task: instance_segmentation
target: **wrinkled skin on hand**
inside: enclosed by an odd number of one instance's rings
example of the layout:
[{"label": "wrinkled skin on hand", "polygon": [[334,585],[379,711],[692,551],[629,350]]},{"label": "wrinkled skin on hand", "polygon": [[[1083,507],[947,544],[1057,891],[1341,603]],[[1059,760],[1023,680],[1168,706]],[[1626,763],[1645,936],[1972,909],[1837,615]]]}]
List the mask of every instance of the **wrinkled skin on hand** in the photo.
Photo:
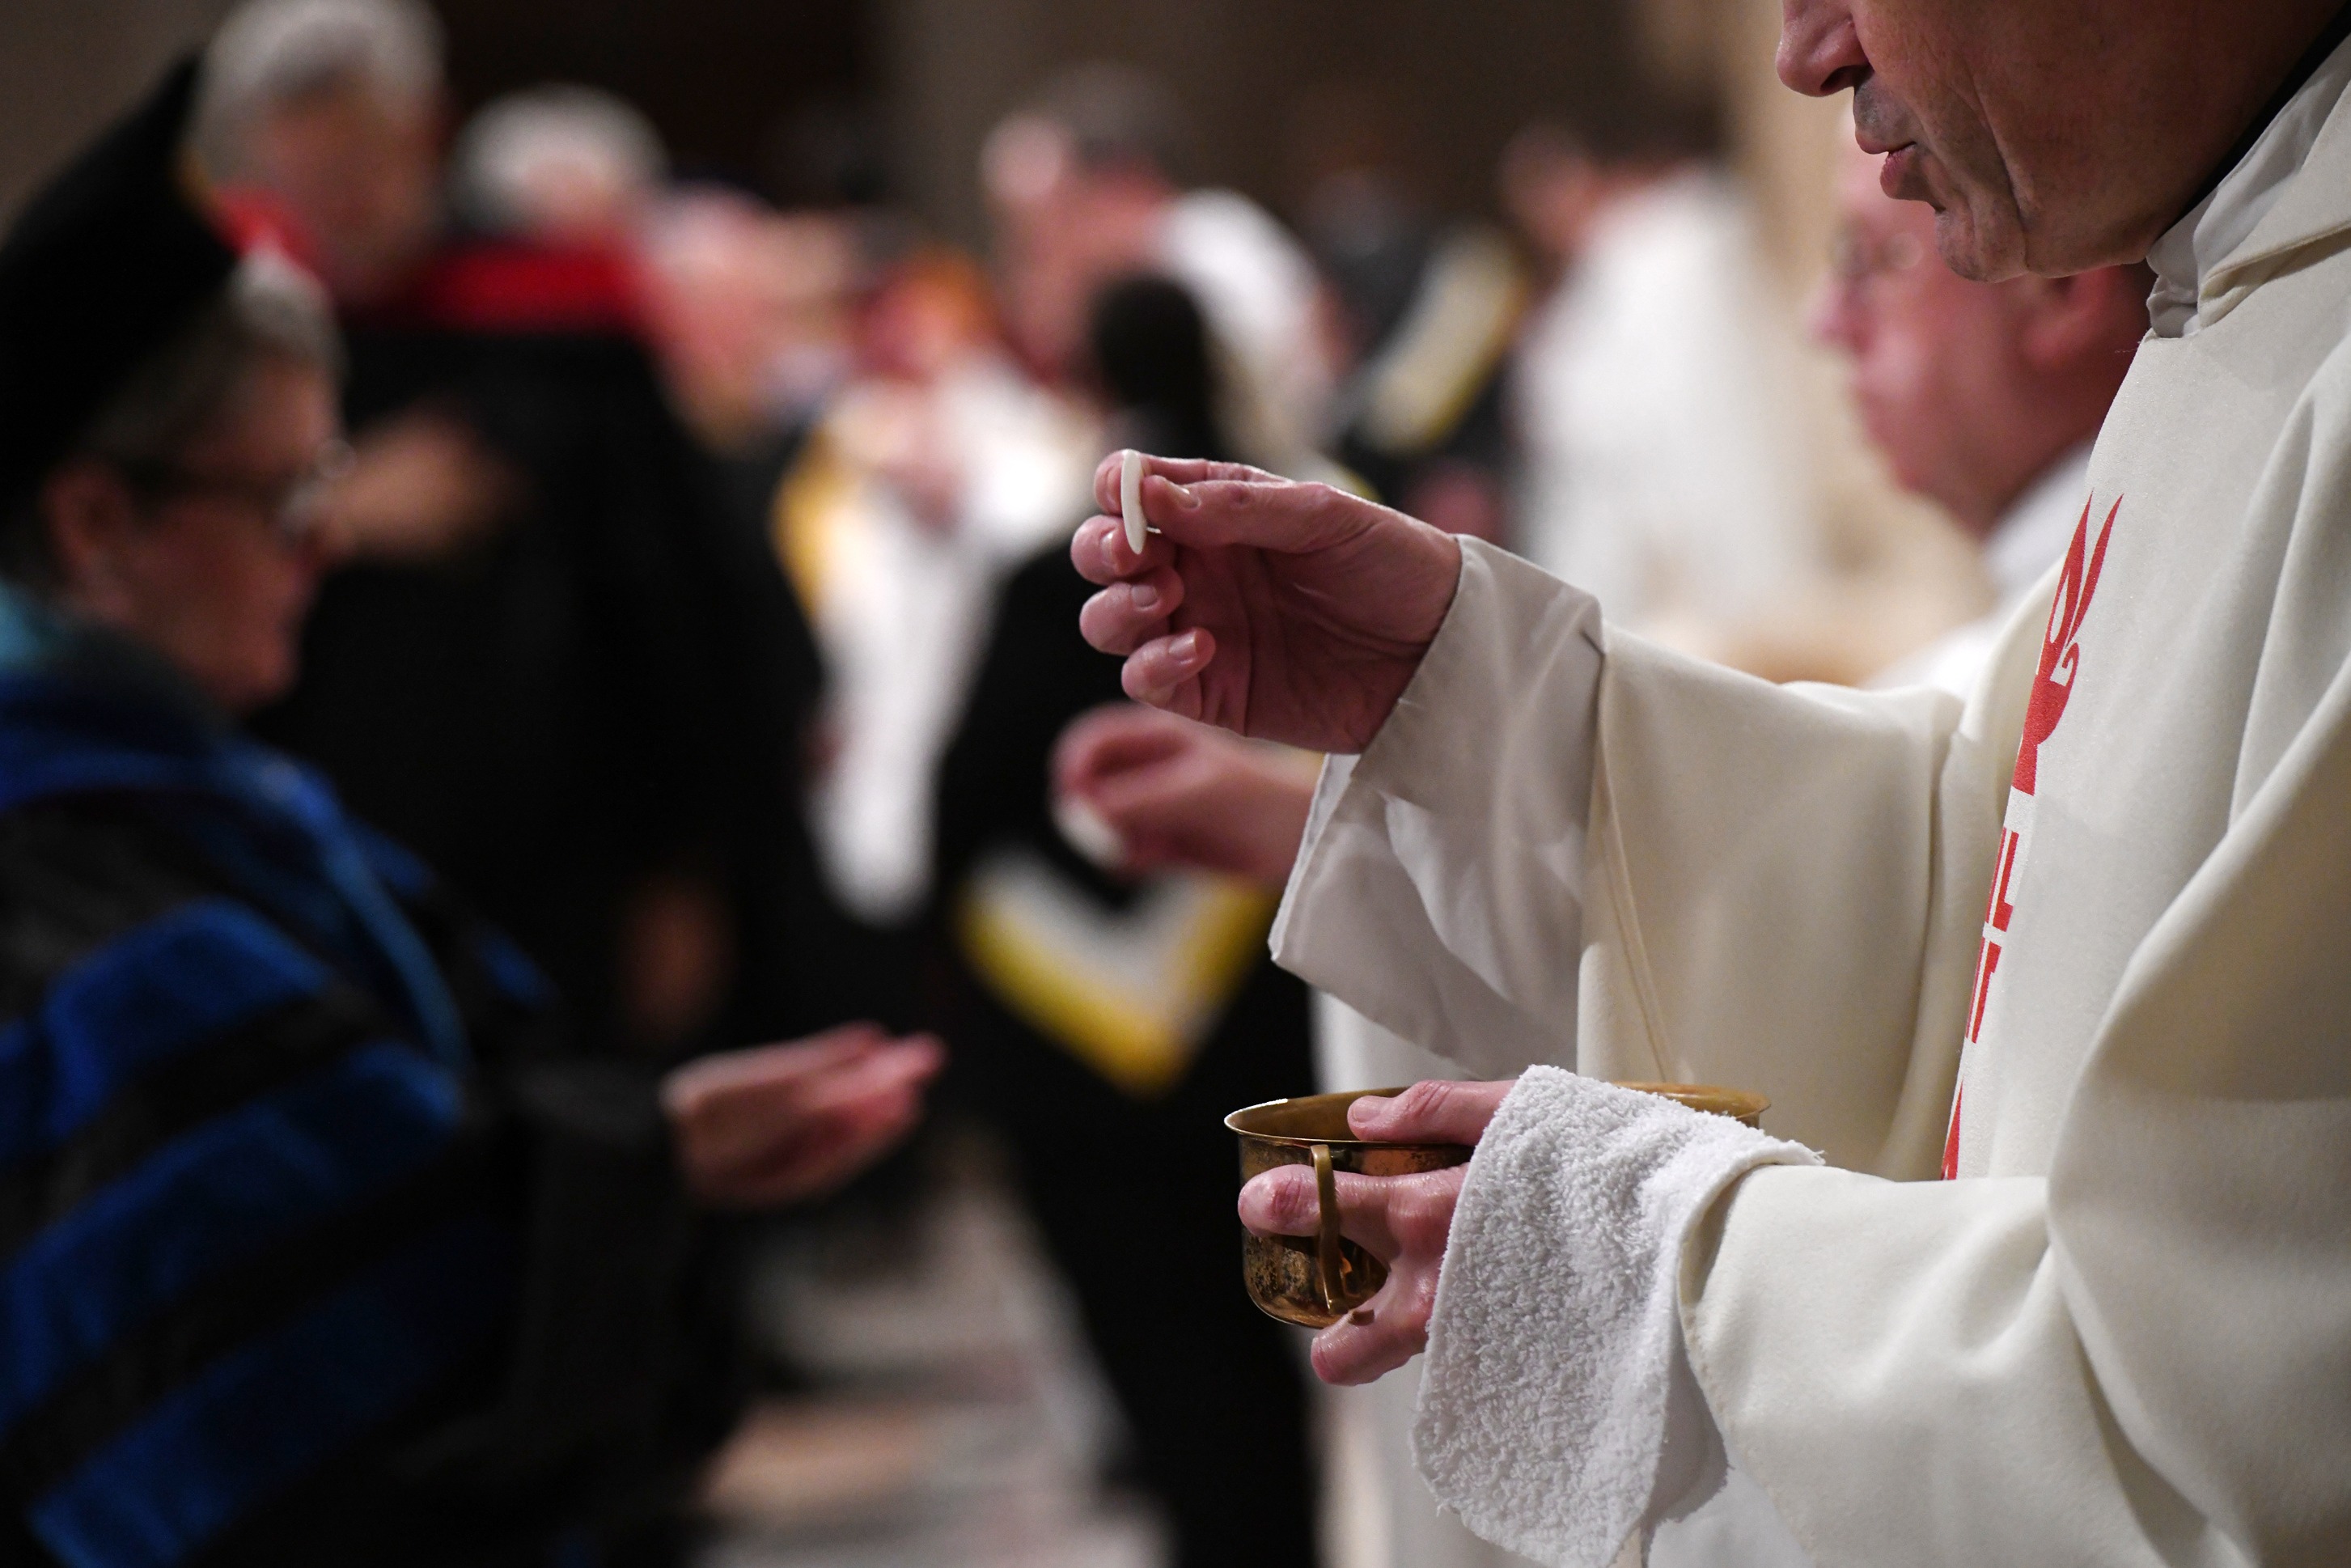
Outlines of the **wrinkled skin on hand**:
[{"label": "wrinkled skin on hand", "polygon": [[889,1150],[913,1128],[921,1114],[923,1090],[945,1061],[941,1044],[928,1036],[893,1040],[875,1026],[859,1023],[807,1040],[712,1055],[678,1068],[663,1082],[663,1104],[675,1138],[679,1166],[690,1191],[705,1203],[735,1209],[770,1207],[820,1197],[843,1184]]},{"label": "wrinkled skin on hand", "polygon": [[[1441,1263],[1468,1170],[1468,1166],[1393,1178],[1340,1174],[1336,1178],[1343,1234],[1387,1263],[1390,1277],[1367,1305],[1370,1322],[1358,1322],[1362,1310],[1319,1333],[1312,1344],[1312,1365],[1323,1381],[1339,1385],[1367,1384],[1405,1364],[1426,1347]],[[1478,1144],[1515,1082],[1423,1082],[1396,1097],[1359,1099],[1350,1109],[1351,1130],[1359,1138],[1388,1142]],[[1313,1236],[1319,1220],[1316,1184],[1311,1167],[1290,1165],[1262,1175],[1243,1187],[1238,1207],[1242,1223],[1258,1235]]]},{"label": "wrinkled skin on hand", "polygon": [[1276,890],[1286,883],[1302,838],[1317,776],[1312,758],[1244,740],[1174,715],[1138,706],[1118,705],[1083,715],[1070,726],[1056,747],[1052,774],[1057,796],[1083,802],[1117,833],[1125,854],[1123,869],[1134,874],[1174,866],[1243,878]]},{"label": "wrinkled skin on hand", "polygon": [[[1081,629],[1097,650],[1126,657],[1123,689],[1137,701],[1241,734],[1324,752],[1357,753],[1369,744],[1413,675],[1449,608],[1459,574],[1460,547],[1442,531],[1327,486],[1294,483],[1240,465],[1147,458],[1143,507],[1155,532],[1139,556],[1129,549],[1117,516],[1097,516],[1078,529],[1071,551],[1079,572],[1104,589],[1082,611]],[[1107,515],[1119,510],[1121,456],[1113,455],[1096,474],[1096,500]]]}]

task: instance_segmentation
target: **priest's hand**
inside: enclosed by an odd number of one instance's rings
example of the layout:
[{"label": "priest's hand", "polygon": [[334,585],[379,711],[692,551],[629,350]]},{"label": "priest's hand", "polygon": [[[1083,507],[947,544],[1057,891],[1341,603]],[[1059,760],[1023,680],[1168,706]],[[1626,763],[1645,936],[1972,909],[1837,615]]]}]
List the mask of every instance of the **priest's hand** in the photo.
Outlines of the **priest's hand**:
[{"label": "priest's hand", "polygon": [[[1374,1177],[1341,1174],[1335,1179],[1343,1235],[1386,1262],[1390,1276],[1366,1306],[1318,1333],[1311,1353],[1315,1372],[1326,1382],[1340,1385],[1369,1384],[1426,1350],[1440,1268],[1468,1166],[1406,1176]],[[1515,1082],[1423,1082],[1396,1097],[1359,1099],[1350,1109],[1350,1125],[1356,1137],[1384,1142],[1477,1144]],[[1243,1224],[1259,1235],[1315,1236],[1319,1227],[1318,1197],[1313,1170],[1290,1165],[1260,1176],[1243,1187],[1238,1208]]]},{"label": "priest's hand", "polygon": [[[1139,556],[1129,549],[1117,516],[1098,516],[1078,529],[1071,556],[1080,573],[1105,589],[1084,607],[1081,629],[1095,648],[1126,657],[1123,687],[1136,700],[1245,735],[1324,752],[1358,753],[1369,744],[1416,670],[1450,606],[1461,568],[1459,544],[1438,529],[1326,486],[1295,483],[1239,465],[1149,458],[1141,492],[1153,535]],[[1113,456],[1097,472],[1096,499],[1107,514],[1120,511],[1121,458]]]},{"label": "priest's hand", "polygon": [[1081,716],[1065,730],[1056,748],[1051,774],[1058,800],[1091,812],[1114,837],[1118,868],[1134,873],[1180,866],[1242,878],[1278,889],[1288,880],[1303,835],[1316,781],[1316,760],[1302,754],[1245,740],[1168,713],[1120,704]]},{"label": "priest's hand", "polygon": [[810,1040],[708,1056],[674,1070],[663,1083],[662,1100],[675,1139],[678,1161],[690,1190],[705,1203],[732,1207],[768,1207],[818,1197],[841,1185],[900,1141],[920,1117],[923,1090],[943,1064],[943,1048],[927,1036],[893,1040],[876,1026],[847,1026]]}]

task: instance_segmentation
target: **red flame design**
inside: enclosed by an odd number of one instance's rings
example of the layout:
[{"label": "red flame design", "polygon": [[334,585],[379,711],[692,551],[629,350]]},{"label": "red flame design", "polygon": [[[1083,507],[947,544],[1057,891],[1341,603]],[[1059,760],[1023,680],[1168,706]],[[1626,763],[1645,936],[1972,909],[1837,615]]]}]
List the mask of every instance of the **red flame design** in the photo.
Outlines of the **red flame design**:
[{"label": "red flame design", "polygon": [[2118,497],[2105,522],[2093,552],[2089,548],[2087,530],[2095,502],[2086,505],[2067,554],[2061,581],[2044,634],[2044,643],[2025,721],[2013,781],[2014,789],[2028,795],[2036,793],[2038,751],[2060,723],[2073,691],[2080,662],[2079,633],[2100,579],[2109,540],[2122,504]]}]

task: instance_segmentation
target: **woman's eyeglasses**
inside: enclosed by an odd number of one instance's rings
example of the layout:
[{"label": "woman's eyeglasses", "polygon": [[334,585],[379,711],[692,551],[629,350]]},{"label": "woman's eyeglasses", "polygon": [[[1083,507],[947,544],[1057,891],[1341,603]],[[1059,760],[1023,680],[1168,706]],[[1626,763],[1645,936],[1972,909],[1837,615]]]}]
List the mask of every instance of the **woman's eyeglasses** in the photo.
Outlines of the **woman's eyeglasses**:
[{"label": "woman's eyeglasses", "polygon": [[151,503],[177,497],[221,499],[248,507],[267,519],[277,538],[289,545],[305,541],[318,530],[334,486],[350,472],[354,459],[349,444],[337,439],[325,444],[308,467],[297,475],[272,480],[191,471],[173,465],[122,465],[126,478]]}]

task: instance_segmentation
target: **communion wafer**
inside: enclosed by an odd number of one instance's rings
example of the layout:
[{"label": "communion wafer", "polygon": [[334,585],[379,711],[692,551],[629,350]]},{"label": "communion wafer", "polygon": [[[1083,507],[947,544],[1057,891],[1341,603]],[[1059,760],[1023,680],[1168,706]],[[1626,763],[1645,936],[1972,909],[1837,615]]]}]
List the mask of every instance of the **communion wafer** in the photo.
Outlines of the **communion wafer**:
[{"label": "communion wafer", "polygon": [[1144,456],[1139,451],[1128,450],[1123,455],[1122,465],[1122,509],[1126,540],[1132,551],[1139,556],[1144,551],[1146,542],[1146,521],[1142,504],[1141,487],[1144,476]]}]

